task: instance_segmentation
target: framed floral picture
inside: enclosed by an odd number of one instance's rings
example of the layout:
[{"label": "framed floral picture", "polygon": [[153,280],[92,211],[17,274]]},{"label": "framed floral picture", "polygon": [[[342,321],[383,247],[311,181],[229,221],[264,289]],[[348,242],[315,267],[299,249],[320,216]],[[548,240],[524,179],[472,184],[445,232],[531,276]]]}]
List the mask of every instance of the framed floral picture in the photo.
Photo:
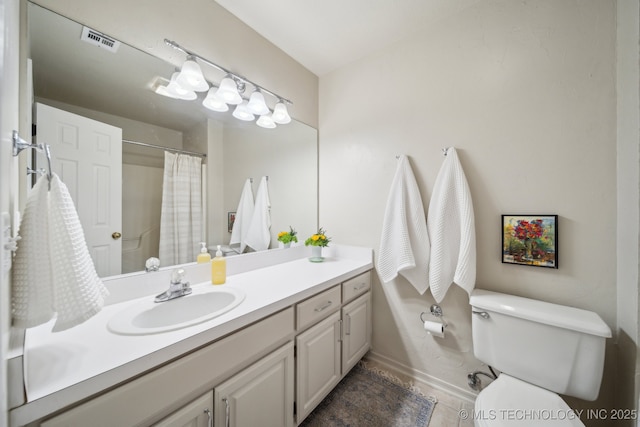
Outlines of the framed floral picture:
[{"label": "framed floral picture", "polygon": [[235,220],[236,216],[236,212],[228,212],[228,232],[231,233],[232,233],[233,227]]},{"label": "framed floral picture", "polygon": [[558,215],[502,215],[502,263],[525,265],[558,269]]}]

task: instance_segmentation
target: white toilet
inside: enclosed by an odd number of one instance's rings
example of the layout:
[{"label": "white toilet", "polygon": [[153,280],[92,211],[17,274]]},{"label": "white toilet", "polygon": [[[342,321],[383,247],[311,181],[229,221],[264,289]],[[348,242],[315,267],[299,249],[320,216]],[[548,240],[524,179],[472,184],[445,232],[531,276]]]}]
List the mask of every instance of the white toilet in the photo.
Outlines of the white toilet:
[{"label": "white toilet", "polygon": [[584,426],[578,415],[556,393],[593,401],[597,398],[602,378],[606,338],[611,337],[611,329],[595,312],[484,290],[474,290],[471,295],[473,344],[475,357],[501,372],[500,376],[481,391],[477,397],[473,417],[476,426],[531,425],[552,426]]}]

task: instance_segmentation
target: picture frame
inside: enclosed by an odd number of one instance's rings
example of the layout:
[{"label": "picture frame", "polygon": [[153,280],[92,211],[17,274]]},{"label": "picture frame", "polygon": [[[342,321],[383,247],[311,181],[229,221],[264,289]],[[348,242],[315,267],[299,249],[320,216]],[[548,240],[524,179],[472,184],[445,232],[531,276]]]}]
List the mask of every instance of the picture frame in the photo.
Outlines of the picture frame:
[{"label": "picture frame", "polygon": [[558,269],[558,215],[505,215],[501,215],[502,237],[502,263]]},{"label": "picture frame", "polygon": [[236,212],[235,211],[233,212],[228,212],[228,232],[231,233],[232,233],[233,227],[235,220],[236,216]]}]

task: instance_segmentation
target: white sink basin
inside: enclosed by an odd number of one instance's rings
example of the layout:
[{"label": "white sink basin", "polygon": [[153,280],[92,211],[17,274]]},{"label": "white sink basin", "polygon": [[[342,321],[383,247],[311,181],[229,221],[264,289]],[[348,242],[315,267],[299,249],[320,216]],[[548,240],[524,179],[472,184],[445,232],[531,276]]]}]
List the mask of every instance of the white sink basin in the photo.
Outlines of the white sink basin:
[{"label": "white sink basin", "polygon": [[231,287],[215,287],[202,291],[194,289],[194,293],[186,296],[159,303],[153,301],[153,296],[130,306],[114,315],[108,322],[108,329],[116,334],[129,335],[144,335],[167,332],[195,325],[210,320],[231,310],[240,304],[246,298],[243,291]]}]

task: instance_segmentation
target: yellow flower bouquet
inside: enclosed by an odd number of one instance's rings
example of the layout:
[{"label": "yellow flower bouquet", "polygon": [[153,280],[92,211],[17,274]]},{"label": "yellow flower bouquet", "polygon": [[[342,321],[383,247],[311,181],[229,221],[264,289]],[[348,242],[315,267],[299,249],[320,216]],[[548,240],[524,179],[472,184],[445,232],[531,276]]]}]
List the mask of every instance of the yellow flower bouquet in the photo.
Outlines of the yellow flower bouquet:
[{"label": "yellow flower bouquet", "polygon": [[307,238],[305,242],[305,246],[314,246],[327,247],[331,239],[331,238],[327,237],[324,229],[320,228],[317,233]]},{"label": "yellow flower bouquet", "polygon": [[283,243],[283,244],[287,244],[293,242],[298,242],[297,235],[296,237],[297,233],[290,225],[290,230],[289,232],[283,231],[279,232],[278,235],[277,240]]}]

